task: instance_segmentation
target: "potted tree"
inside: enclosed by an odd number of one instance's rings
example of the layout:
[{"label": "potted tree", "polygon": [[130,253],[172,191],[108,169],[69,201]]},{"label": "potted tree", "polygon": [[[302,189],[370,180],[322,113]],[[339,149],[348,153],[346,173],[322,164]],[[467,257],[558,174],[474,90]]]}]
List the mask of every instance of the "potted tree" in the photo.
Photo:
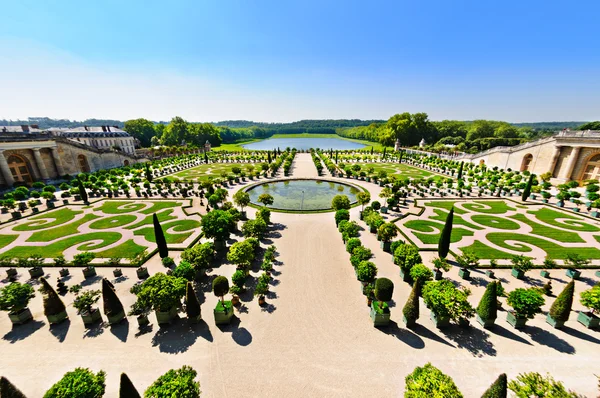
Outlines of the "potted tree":
[{"label": "potted tree", "polygon": [[343,221],[349,221],[350,219],[350,215],[348,210],[346,209],[340,209],[335,212],[335,216],[334,216],[336,224],[336,227],[339,227],[340,222]]},{"label": "potted tree", "polygon": [[79,267],[83,267],[82,271],[85,278],[91,278],[97,275],[95,268],[90,262],[95,258],[95,254],[90,252],[82,252],[84,253],[79,253],[74,256],[73,261],[73,265]]},{"label": "potted tree", "polygon": [[258,304],[261,306],[265,305],[266,302],[265,297],[269,290],[269,286],[270,276],[264,273],[258,278],[257,284],[255,288],[254,295],[258,297]]},{"label": "potted tree", "polygon": [[390,222],[388,223],[384,223],[380,225],[377,232],[380,239],[380,247],[386,252],[390,252],[391,241],[398,235],[399,230],[395,223]]},{"label": "potted tree", "polygon": [[44,263],[44,259],[39,255],[36,254],[29,257],[27,261],[29,269],[28,271],[31,277],[31,279],[35,279],[40,277],[44,275],[44,271],[42,267]]},{"label": "potted tree", "polygon": [[497,294],[498,289],[496,281],[492,281],[486,286],[486,290],[477,308],[477,313],[476,318],[479,323],[485,328],[489,328],[493,326],[497,317],[497,301],[498,303]]},{"label": "potted tree", "polygon": [[192,282],[188,281],[186,285],[185,308],[187,317],[189,322],[193,324],[198,323],[201,319],[201,309],[199,301],[193,288]]},{"label": "potted tree", "polygon": [[139,279],[145,279],[149,277],[149,273],[147,267],[144,267],[143,264],[148,256],[147,254],[147,250],[143,250],[130,258],[130,264],[134,267],[136,267],[136,274]]},{"label": "potted tree", "polygon": [[150,307],[146,306],[138,301],[136,301],[131,307],[130,312],[127,314],[131,316],[136,316],[137,321],[138,323],[138,327],[141,329],[145,327],[149,324],[148,314],[150,313],[151,309]]},{"label": "potted tree", "polygon": [[419,286],[419,282],[415,282],[412,289],[408,299],[403,309],[403,321],[408,328],[415,326],[417,321],[419,317],[419,298],[421,287]]},{"label": "potted tree", "polygon": [[359,214],[359,219],[363,221],[363,216],[364,206],[370,202],[371,198],[370,193],[367,191],[360,191],[356,196],[357,201],[360,206],[361,204],[361,210]]},{"label": "potted tree", "polygon": [[410,278],[410,271],[413,266],[417,264],[422,263],[422,259],[416,246],[408,244],[400,244],[394,252],[394,263],[400,267],[400,275],[403,281],[408,282],[412,282]]},{"label": "potted tree", "polygon": [[361,292],[366,285],[373,283],[377,275],[377,268],[373,262],[367,261],[361,261],[356,269],[356,274],[357,278],[362,284]]},{"label": "potted tree", "polygon": [[585,258],[578,253],[571,252],[567,254],[565,261],[565,266],[567,267],[566,276],[567,276],[575,280],[579,279],[581,272],[579,268],[589,265],[590,260]]},{"label": "potted tree", "polygon": [[253,245],[247,240],[239,242],[232,244],[227,254],[227,260],[245,272],[247,277],[249,274],[249,270],[251,263],[255,258],[255,251]]},{"label": "potted tree", "polygon": [[236,270],[232,276],[232,280],[233,286],[231,286],[230,291],[232,295],[232,305],[238,305],[240,301],[239,296],[244,290],[244,286],[246,279],[246,273],[242,270]]},{"label": "potted tree", "polygon": [[183,251],[181,259],[191,264],[196,270],[196,280],[206,275],[206,270],[212,267],[215,254],[215,249],[212,242],[204,242],[206,243],[196,245]]},{"label": "potted tree", "polygon": [[554,302],[551,307],[546,319],[546,322],[556,328],[562,328],[569,317],[572,307],[574,292],[575,283],[572,279],[565,287]]},{"label": "potted tree", "polygon": [[86,368],[76,368],[75,370],[65,373],[62,379],[56,383],[45,393],[44,397],[50,398],[65,397],[102,397],[105,392],[105,379],[106,375],[104,371],[100,371],[96,374]]},{"label": "potted tree", "polygon": [[451,320],[461,324],[467,324],[469,318],[473,316],[474,310],[467,299],[469,290],[459,289],[449,280],[441,280],[427,283],[423,289],[423,298],[426,305],[432,311],[430,316],[436,327],[441,328],[449,326]]},{"label": "potted tree", "polygon": [[526,272],[530,270],[533,266],[532,259],[528,257],[521,255],[516,255],[511,258],[511,262],[513,266],[511,273],[515,278],[519,279],[523,279]]},{"label": "potted tree", "polygon": [[550,278],[550,272],[547,270],[557,268],[557,265],[555,261],[547,257],[544,260],[543,264],[544,268],[541,272],[540,270],[540,275],[544,278]]},{"label": "potted tree", "polygon": [[582,324],[588,328],[593,329],[600,327],[600,318],[596,314],[600,309],[600,284],[598,284],[593,287],[585,291],[581,292],[580,297],[580,303],[591,311],[579,311],[577,321]]},{"label": "potted tree", "polygon": [[443,278],[442,273],[443,275],[442,271],[446,272],[450,271],[450,266],[445,258],[436,257],[432,262],[433,263],[434,271],[434,279],[436,280],[440,280]]},{"label": "potted tree", "polygon": [[22,324],[32,319],[32,313],[27,307],[30,301],[35,295],[34,289],[28,284],[22,284],[18,282],[13,282],[8,285],[0,289],[0,310],[4,311],[8,311],[10,319],[13,325],[17,325]]},{"label": "potted tree", "polygon": [[212,289],[215,296],[222,298],[217,304],[213,312],[216,324],[229,324],[233,315],[233,305],[231,301],[224,301],[224,295],[228,293],[229,289],[229,283],[227,278],[223,276],[217,276],[213,281],[212,285]]},{"label": "potted tree", "polygon": [[100,290],[89,290],[82,293],[78,294],[73,303],[73,306],[78,310],[78,314],[81,316],[85,326],[89,326],[100,320],[101,320],[101,314],[98,308],[93,308],[94,304],[99,300],[101,292]]},{"label": "potted tree", "polygon": [[40,290],[43,295],[43,299],[44,313],[48,320],[49,324],[57,324],[63,321],[68,318],[67,312],[64,304],[54,289],[50,285],[44,277],[40,278],[41,286]]},{"label": "potted tree", "polygon": [[390,314],[389,305],[386,303],[392,299],[394,287],[393,282],[387,278],[378,278],[375,283],[375,288],[374,293],[376,300],[373,301],[371,307],[370,316],[375,326],[384,326],[389,324]]},{"label": "potted tree", "polygon": [[494,259],[490,259],[489,265],[491,269],[486,270],[486,275],[490,278],[494,278],[495,276],[494,268],[495,269],[496,269],[498,265],[496,260]]},{"label": "potted tree", "polygon": [[0,266],[3,267],[7,267],[6,273],[9,280],[11,280],[16,277],[18,272],[16,268],[14,268],[14,259],[10,257],[6,256],[5,256],[1,258],[0,259]]},{"label": "potted tree", "polygon": [[463,254],[455,258],[460,268],[459,272],[459,276],[467,281],[470,277],[470,270],[478,266],[479,264],[479,259],[477,255],[473,252],[468,250],[463,250]]},{"label": "potted tree", "polygon": [[125,319],[125,315],[124,308],[121,302],[116,294],[114,287],[111,282],[104,278],[102,281],[102,295],[103,301],[104,313],[107,317],[109,324],[113,325],[118,323]]},{"label": "potted tree", "polygon": [[208,238],[214,239],[214,246],[216,250],[221,250],[225,248],[225,243],[235,228],[235,222],[233,217],[229,212],[222,210],[212,210],[202,217],[201,224],[204,235]]},{"label": "potted tree", "polygon": [[173,321],[176,316],[181,305],[181,300],[185,294],[186,284],[185,279],[160,273],[156,273],[141,284],[134,286],[131,290],[137,297],[139,304],[139,308],[150,308],[155,311],[158,324],[167,324]]},{"label": "potted tree", "polygon": [[511,311],[507,311],[507,322],[517,329],[524,327],[528,319],[532,319],[536,314],[541,313],[541,307],[544,305],[545,301],[543,296],[537,288],[531,288],[527,289],[523,288],[518,288],[508,294],[507,303],[514,309]]}]

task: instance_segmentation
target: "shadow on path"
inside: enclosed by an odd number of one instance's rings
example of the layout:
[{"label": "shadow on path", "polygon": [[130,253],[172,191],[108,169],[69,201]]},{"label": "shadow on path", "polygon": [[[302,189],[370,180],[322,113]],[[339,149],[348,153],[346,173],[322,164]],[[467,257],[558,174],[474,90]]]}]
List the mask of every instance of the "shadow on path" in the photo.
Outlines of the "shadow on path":
[{"label": "shadow on path", "polygon": [[492,356],[496,356],[497,352],[493,345],[489,340],[489,334],[487,331],[474,327],[465,327],[451,326],[450,328],[442,330],[445,336],[456,343],[459,348],[464,348],[476,357],[482,357],[485,355]]},{"label": "shadow on path", "polygon": [[198,336],[203,335],[203,337],[209,341],[212,341],[212,335],[208,329],[207,324],[203,321],[195,325],[189,324],[187,319],[176,319],[173,324],[161,326],[152,339],[152,347],[158,347],[160,352],[175,354],[185,352],[194,344]]},{"label": "shadow on path", "polygon": [[522,330],[528,335],[536,342],[541,345],[544,345],[552,348],[562,353],[573,354],[575,353],[575,348],[566,341],[560,338],[554,334],[536,326],[527,326]]},{"label": "shadow on path", "polygon": [[600,340],[587,334],[573,328],[566,326],[560,329],[560,330],[573,337],[593,343],[598,344],[600,343]]},{"label": "shadow on path", "polygon": [[113,325],[108,325],[108,327],[111,333],[121,341],[126,343],[128,335],[129,334],[130,324],[127,318],[125,318],[125,319],[117,324]]},{"label": "shadow on path", "polygon": [[532,345],[532,343],[518,335],[496,323],[493,327],[489,329],[490,332],[502,337],[518,342],[529,345]]},{"label": "shadow on path", "polygon": [[455,348],[455,346],[451,343],[437,334],[423,326],[419,324],[418,324],[412,329],[414,333],[415,333],[422,337],[441,343],[449,346]]},{"label": "shadow on path", "polygon": [[31,320],[25,324],[19,325],[13,325],[12,329],[1,338],[13,344],[18,341],[23,340],[30,336],[46,324],[43,321]]},{"label": "shadow on path", "polygon": [[425,346],[423,339],[409,329],[400,328],[396,322],[391,319],[389,325],[385,327],[377,328],[376,329],[384,333],[395,337],[399,340],[405,343],[411,347],[417,349],[423,349]]},{"label": "shadow on path", "polygon": [[240,323],[240,319],[234,315],[231,320],[230,324],[222,325],[218,325],[218,328],[223,332],[231,332],[232,338],[238,345],[243,346],[248,346],[252,341],[252,335],[247,329],[243,327],[239,327]]},{"label": "shadow on path", "polygon": [[62,322],[58,324],[54,325],[50,325],[50,331],[53,336],[60,342],[64,341],[68,332],[71,323],[70,319],[67,319]]}]

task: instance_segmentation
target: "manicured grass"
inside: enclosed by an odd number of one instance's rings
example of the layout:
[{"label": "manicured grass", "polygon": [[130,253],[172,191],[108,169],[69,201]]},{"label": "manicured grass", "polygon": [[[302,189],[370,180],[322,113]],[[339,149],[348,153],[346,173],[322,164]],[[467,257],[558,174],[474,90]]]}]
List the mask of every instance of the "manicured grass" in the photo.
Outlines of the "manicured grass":
[{"label": "manicured grass", "polygon": [[476,212],[490,214],[503,214],[510,210],[515,210],[515,208],[509,206],[506,202],[502,201],[477,201],[473,202],[469,202],[463,203],[463,208],[473,212]]},{"label": "manicured grass", "polygon": [[[477,230],[483,229],[483,227],[468,222],[458,215],[454,214],[453,219],[453,225],[463,225],[470,228]],[[450,213],[444,211],[440,209],[433,209],[436,214],[435,216],[430,216],[429,219],[439,221],[445,223],[447,216]]]},{"label": "manicured grass", "polygon": [[106,229],[118,227],[128,224],[136,220],[136,216],[132,215],[125,214],[117,216],[103,218],[94,222],[89,225],[90,229]]},{"label": "manicured grass", "polygon": [[0,235],[0,248],[4,248],[5,247],[14,241],[18,238],[18,235]]},{"label": "manicured grass", "polygon": [[152,206],[150,208],[140,211],[140,213],[145,214],[151,214],[156,213],[164,209],[167,209],[179,207],[182,205],[181,202],[173,201],[159,201],[157,202],[152,202]]},{"label": "manicured grass", "polygon": [[82,218],[74,222],[58,227],[36,232],[31,235],[27,242],[47,242],[64,237],[75,234],[79,233],[78,229],[81,225],[93,220],[101,217],[93,214],[87,214]]},{"label": "manicured grass", "polygon": [[[77,214],[81,214],[81,211],[75,211],[68,208],[62,208],[57,210],[45,213],[34,217],[30,217],[25,223],[22,223],[13,227],[13,231],[34,231],[52,227],[70,222]],[[47,221],[49,219],[53,219],[55,220]]]},{"label": "manicured grass", "polygon": [[[137,223],[123,228],[132,230],[140,227],[153,224],[153,215],[149,215]],[[167,209],[167,210],[156,213],[158,218],[160,222],[164,222],[172,220],[178,218],[171,215],[174,209]]]},{"label": "manicured grass", "polygon": [[[557,227],[574,231],[585,232],[595,232],[600,231],[600,228],[586,222],[585,223],[583,218],[570,215],[563,212],[550,209],[546,207],[544,207],[536,211],[529,211],[530,214],[534,214],[537,219],[543,222],[551,225]],[[562,218],[562,222],[558,220]]]},{"label": "manicured grass", "polygon": [[127,258],[131,258],[148,248],[139,245],[132,240],[129,240],[115,247],[96,253],[96,256],[100,258],[110,258],[114,257]]},{"label": "manicured grass", "polygon": [[[423,244],[437,244],[439,240],[444,224],[426,220],[410,220],[403,225],[406,227],[421,232],[430,232],[440,231],[435,234],[423,234],[416,232],[414,234]],[[474,236],[473,232],[463,228],[457,227],[453,227],[451,235],[451,243],[455,243],[461,240],[463,236]]]},{"label": "manicured grass", "polygon": [[196,166],[192,168],[178,172],[167,177],[174,180],[194,182],[205,181],[216,178],[222,178],[220,173],[232,174],[232,167],[240,167],[247,175],[247,166],[252,164],[255,168],[261,164],[259,163],[210,163]]},{"label": "manicured grass", "polygon": [[484,226],[492,228],[507,230],[517,230],[521,227],[519,224],[506,218],[497,217],[488,215],[473,215],[471,219],[475,222]]},{"label": "manicured grass", "polygon": [[220,146],[216,147],[212,147],[213,152],[214,151],[234,151],[232,152],[248,151],[241,145],[249,144],[254,142],[258,142],[263,140],[261,139],[252,139],[248,140],[238,141],[234,143],[221,144]]},{"label": "manicured grass", "polygon": [[561,242],[568,243],[581,243],[586,242],[577,233],[573,232],[569,232],[557,229],[543,225],[537,223],[530,220],[522,214],[517,214],[510,217],[514,219],[524,223],[532,227],[532,234],[556,240]]},{"label": "manicured grass", "polygon": [[[424,201],[423,206],[427,207],[431,207],[444,209],[448,211],[455,205],[456,201],[451,201],[441,200],[439,201],[435,201],[425,202]],[[454,210],[454,214],[464,214],[468,213],[466,211],[459,208],[455,208]]]},{"label": "manicured grass", "polygon": [[[413,167],[403,163],[365,163],[359,162],[357,163],[347,163],[348,165],[353,166],[357,164],[361,166],[361,171],[365,171],[370,175],[376,175],[381,171],[388,173],[388,176],[393,175],[397,177],[404,177],[416,179],[419,178],[425,178],[433,177],[436,181],[443,178],[448,178],[423,170]],[[372,168],[374,173],[368,173],[368,170]],[[343,162],[341,159],[338,164]]]},{"label": "manicured grass", "polygon": [[[568,253],[579,254],[586,258],[593,259],[600,259],[600,250],[593,247],[580,247],[574,248],[564,247],[534,236],[511,233],[489,233],[486,237],[491,242],[501,247],[524,253],[528,253],[533,250],[520,242],[526,243],[537,247],[545,251],[550,258],[555,259],[565,259]],[[508,244],[507,241],[514,241],[517,243]]]},{"label": "manicured grass", "polygon": [[76,235],[45,246],[18,246],[3,253],[3,256],[16,257],[28,257],[36,254],[46,258],[53,258],[62,254],[67,248],[74,247],[80,251],[87,251],[101,248],[117,242],[123,236],[119,233],[115,232],[105,232],[100,232]]},{"label": "manicured grass", "polygon": [[[161,225],[164,232],[165,238],[168,244],[176,244],[184,242],[194,231],[196,229],[200,227],[200,222],[193,220],[180,220]],[[146,228],[139,229],[134,232],[135,235],[143,236],[149,242],[155,243],[154,227]],[[171,228],[176,233],[168,233]]]},{"label": "manicured grass", "polygon": [[490,247],[479,241],[475,241],[471,246],[465,247],[460,248],[461,252],[470,251],[477,255],[481,259],[496,259],[494,260],[503,259],[510,259],[514,256],[509,253]]},{"label": "manicured grass", "polygon": [[180,206],[180,202],[174,201],[152,201],[152,206],[146,209],[144,209],[149,202],[133,201],[114,201],[110,200],[104,202],[102,206],[98,210],[106,214],[121,214],[132,213],[138,211],[143,214],[151,214],[167,208],[172,208]]}]

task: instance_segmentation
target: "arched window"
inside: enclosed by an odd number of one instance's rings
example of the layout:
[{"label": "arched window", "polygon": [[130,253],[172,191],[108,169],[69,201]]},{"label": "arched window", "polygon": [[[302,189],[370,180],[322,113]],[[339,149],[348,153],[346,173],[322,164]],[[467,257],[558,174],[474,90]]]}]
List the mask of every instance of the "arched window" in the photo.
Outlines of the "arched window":
[{"label": "arched window", "polygon": [[32,174],[26,159],[18,155],[13,154],[8,157],[7,162],[15,182],[22,182],[31,183],[33,180]]},{"label": "arched window", "polygon": [[526,155],[525,155],[522,161],[522,163],[520,171],[530,171],[530,169],[531,163],[533,159],[533,155],[532,154],[528,154]]},{"label": "arched window", "polygon": [[591,157],[588,161],[584,169],[583,174],[581,179],[584,180],[600,179],[600,153]]},{"label": "arched window", "polygon": [[90,168],[86,156],[85,156],[81,154],[77,156],[79,167],[81,172],[90,172]]}]

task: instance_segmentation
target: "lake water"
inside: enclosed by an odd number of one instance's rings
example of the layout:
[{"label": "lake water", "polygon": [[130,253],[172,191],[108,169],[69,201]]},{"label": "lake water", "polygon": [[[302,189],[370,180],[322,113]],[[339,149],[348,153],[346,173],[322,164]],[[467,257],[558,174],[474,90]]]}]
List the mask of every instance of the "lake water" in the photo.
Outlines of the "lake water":
[{"label": "lake water", "polygon": [[258,201],[258,197],[262,194],[270,194],[274,199],[274,203],[270,207],[279,209],[290,210],[323,210],[330,209],[333,197],[337,195],[346,195],[352,203],[356,202],[356,194],[361,191],[353,186],[329,181],[313,180],[288,180],[261,184],[251,188],[247,191],[250,197],[251,202],[255,204],[261,205]]},{"label": "lake water", "polygon": [[242,146],[249,150],[272,150],[278,148],[282,150],[288,147],[297,149],[298,150],[307,150],[311,148],[342,150],[352,150],[364,148],[366,145],[350,141],[337,138],[271,138],[261,141],[243,145]]}]

